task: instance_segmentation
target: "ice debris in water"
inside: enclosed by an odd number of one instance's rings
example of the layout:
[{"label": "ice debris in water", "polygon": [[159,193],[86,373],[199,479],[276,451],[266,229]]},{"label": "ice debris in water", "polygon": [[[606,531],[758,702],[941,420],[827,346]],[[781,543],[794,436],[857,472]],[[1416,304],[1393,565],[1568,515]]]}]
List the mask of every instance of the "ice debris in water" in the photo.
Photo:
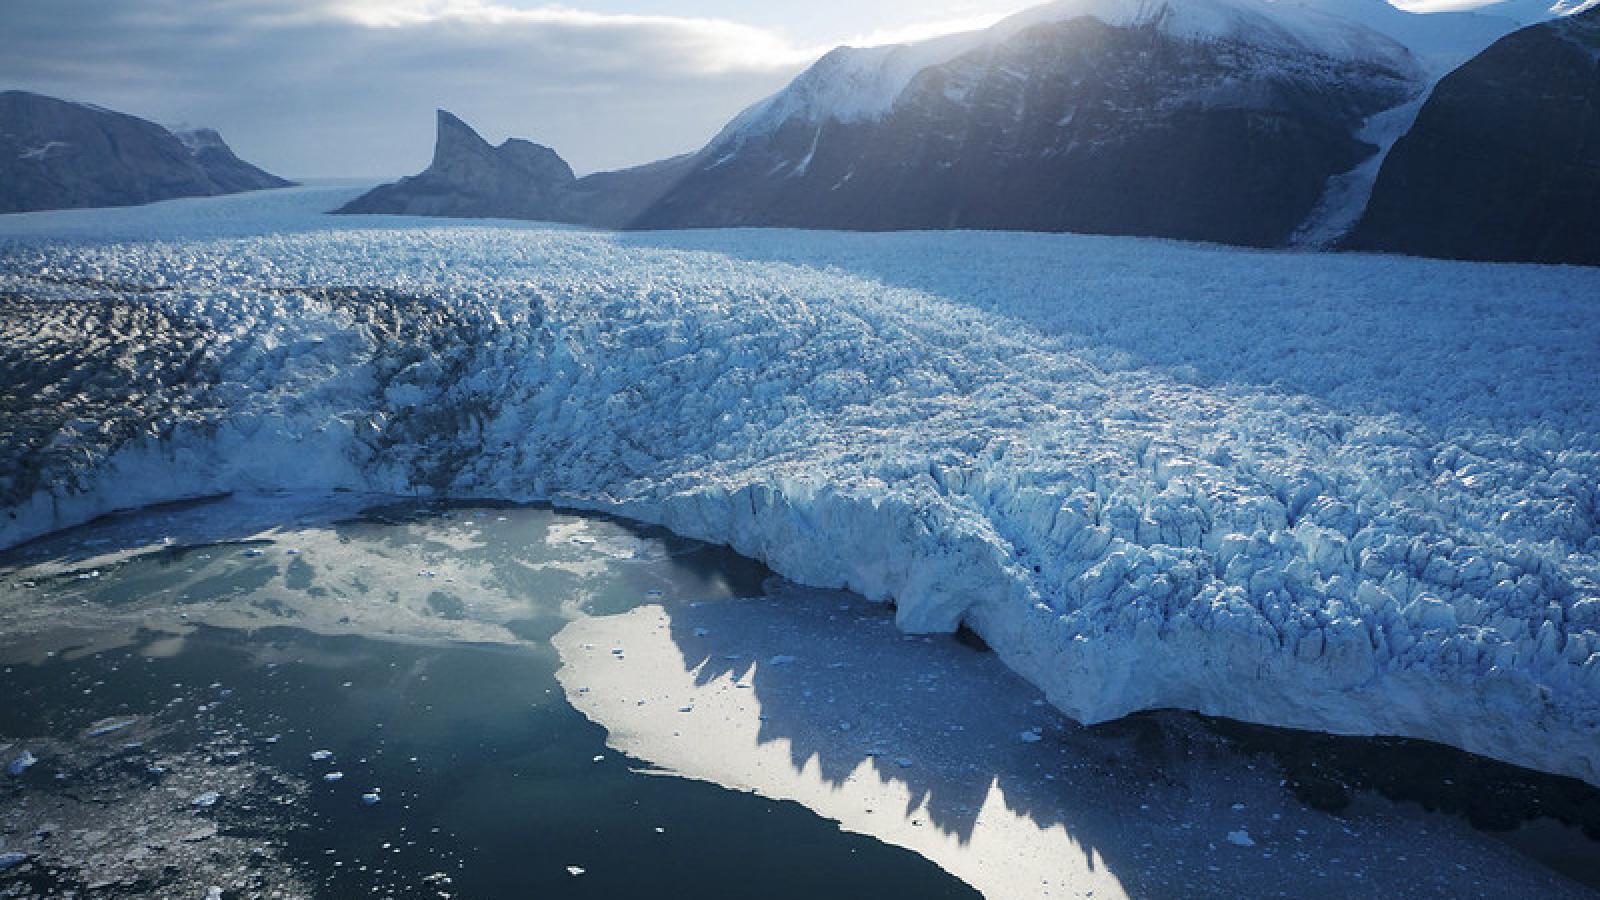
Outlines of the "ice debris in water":
[{"label": "ice debris in water", "polygon": [[29,855],[21,852],[5,852],[0,854],[0,871],[4,871],[21,864],[29,859]]},{"label": "ice debris in water", "polygon": [[585,874],[586,870],[582,867],[576,866],[567,866],[566,869],[569,875],[576,877]]},{"label": "ice debris in water", "polygon": [[322,777],[323,781],[328,782],[338,782],[344,778],[344,773],[339,771],[325,773]]},{"label": "ice debris in water", "polygon": [[1228,833],[1226,838],[1229,843],[1242,847],[1252,847],[1257,844],[1251,837],[1246,830],[1241,829]]},{"label": "ice debris in water", "polygon": [[196,796],[191,800],[191,804],[196,807],[203,808],[208,808],[215,805],[220,799],[220,794],[215,791],[207,791]]},{"label": "ice debris in water", "polygon": [[376,805],[380,802],[381,798],[379,791],[375,790],[367,792],[361,795],[361,801],[363,805],[370,806]]},{"label": "ice debris in water", "polygon": [[1019,737],[1021,741],[1028,743],[1033,743],[1043,741],[1042,728],[1036,727],[1020,733]]},{"label": "ice debris in water", "polygon": [[116,718],[103,720],[90,727],[85,736],[92,738],[107,735],[131,726],[139,721],[137,718],[127,717],[129,718]]},{"label": "ice debris in water", "polygon": [[333,758],[333,753],[331,750],[322,749],[310,753],[310,759],[314,761],[325,761]]},{"label": "ice debris in water", "polygon": [[6,768],[7,774],[14,776],[20,776],[40,760],[29,750],[25,750],[8,764]]}]

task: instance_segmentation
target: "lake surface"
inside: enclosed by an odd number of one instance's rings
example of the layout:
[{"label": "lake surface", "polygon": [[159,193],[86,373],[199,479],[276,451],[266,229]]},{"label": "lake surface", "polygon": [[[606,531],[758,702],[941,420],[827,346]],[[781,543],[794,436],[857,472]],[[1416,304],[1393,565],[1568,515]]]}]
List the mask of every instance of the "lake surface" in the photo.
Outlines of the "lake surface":
[{"label": "lake surface", "polygon": [[[1462,895],[1496,896],[1531,885],[1542,895],[1581,896],[1600,882],[1600,791],[1418,742],[1332,738],[1157,712],[1087,729],[1039,708],[979,644],[960,638],[900,639],[881,610],[848,595],[799,592],[732,552],[612,519],[537,508],[424,504],[379,497],[246,496],[166,507],[113,518],[10,551],[0,562],[0,763],[16,774],[0,774],[0,861],[25,856],[0,872],[0,896],[169,896],[402,897],[973,897],[976,891],[919,854],[840,826],[799,803],[673,776],[615,748],[641,736],[609,733],[573,707],[558,681],[554,638],[566,628],[656,613],[675,620],[661,683],[686,675],[691,654],[698,686],[741,676],[761,709],[760,726],[839,783],[862,762],[850,741],[935,718],[973,677],[988,679],[1041,728],[1021,741],[1009,723],[997,755],[971,755],[976,795],[954,804],[947,783],[931,781],[930,750],[888,776],[928,801],[918,816],[971,844],[985,785],[1030,795],[1032,821],[1050,831],[1062,798],[1074,799],[1083,853],[1130,896],[1214,895],[1222,864],[1253,879],[1250,893],[1348,894],[1356,870],[1378,896],[1412,867]],[[1225,863],[1243,797],[1253,815],[1299,826],[1308,845],[1276,858],[1265,844],[1246,862]],[[850,662],[796,682],[805,661],[759,673],[735,654],[687,651],[767,635],[785,643],[762,651],[816,657],[832,646]],[[1412,835],[1473,859],[1381,862],[1370,849]],[[814,723],[816,699],[834,694],[880,711],[852,713],[844,735],[835,709]],[[890,691],[893,676],[932,705],[922,713]],[[981,740],[985,708],[967,708],[966,740]],[[723,745],[689,745],[689,755],[738,752]],[[1056,770],[1040,769],[1036,748],[1057,754]],[[602,660],[627,652],[608,644],[591,648]],[[1152,824],[1154,809],[1186,825]],[[956,733],[931,739],[953,749]]]}]

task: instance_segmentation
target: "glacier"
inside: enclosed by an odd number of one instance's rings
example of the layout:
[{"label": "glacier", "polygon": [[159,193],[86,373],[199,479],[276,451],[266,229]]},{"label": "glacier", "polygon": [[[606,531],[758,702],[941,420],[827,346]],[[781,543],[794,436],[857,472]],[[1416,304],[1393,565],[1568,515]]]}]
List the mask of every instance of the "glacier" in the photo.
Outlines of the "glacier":
[{"label": "glacier", "polygon": [[335,489],[550,502],[619,514],[738,549],[794,581],[894,603],[897,624],[914,633],[970,627],[1069,716],[1092,723],[1151,708],[1178,708],[1285,727],[1423,738],[1600,785],[1600,270],[1228,249],[1145,239],[987,233],[843,234],[770,230],[619,234],[526,224],[324,217],[355,190],[325,187],[146,207],[0,216],[0,546],[11,546],[116,509],[233,491]]}]

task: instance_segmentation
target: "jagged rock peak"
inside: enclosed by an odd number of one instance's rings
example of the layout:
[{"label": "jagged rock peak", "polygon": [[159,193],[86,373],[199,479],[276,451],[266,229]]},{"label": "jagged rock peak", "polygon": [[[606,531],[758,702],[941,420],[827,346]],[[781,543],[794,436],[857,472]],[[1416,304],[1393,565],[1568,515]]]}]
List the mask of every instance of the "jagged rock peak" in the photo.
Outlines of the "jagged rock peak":
[{"label": "jagged rock peak", "polygon": [[428,168],[418,175],[375,189],[336,211],[349,214],[392,214],[476,218],[523,218],[565,221],[569,216],[570,195],[577,180],[572,168],[551,148],[522,139],[509,139],[497,147],[487,142],[463,120],[447,110],[438,109],[434,156]]}]

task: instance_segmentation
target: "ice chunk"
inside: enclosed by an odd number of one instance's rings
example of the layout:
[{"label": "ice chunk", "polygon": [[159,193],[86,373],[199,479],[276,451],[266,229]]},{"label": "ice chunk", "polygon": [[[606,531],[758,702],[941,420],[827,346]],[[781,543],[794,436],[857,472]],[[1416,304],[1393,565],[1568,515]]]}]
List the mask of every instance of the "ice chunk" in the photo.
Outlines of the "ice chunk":
[{"label": "ice chunk", "polygon": [[12,776],[20,776],[40,760],[29,750],[25,750],[7,765],[6,772]]},{"label": "ice chunk", "polygon": [[99,737],[128,728],[139,721],[136,717],[125,717],[123,718],[115,718],[103,719],[93,725],[86,731],[85,736],[90,738]]}]

